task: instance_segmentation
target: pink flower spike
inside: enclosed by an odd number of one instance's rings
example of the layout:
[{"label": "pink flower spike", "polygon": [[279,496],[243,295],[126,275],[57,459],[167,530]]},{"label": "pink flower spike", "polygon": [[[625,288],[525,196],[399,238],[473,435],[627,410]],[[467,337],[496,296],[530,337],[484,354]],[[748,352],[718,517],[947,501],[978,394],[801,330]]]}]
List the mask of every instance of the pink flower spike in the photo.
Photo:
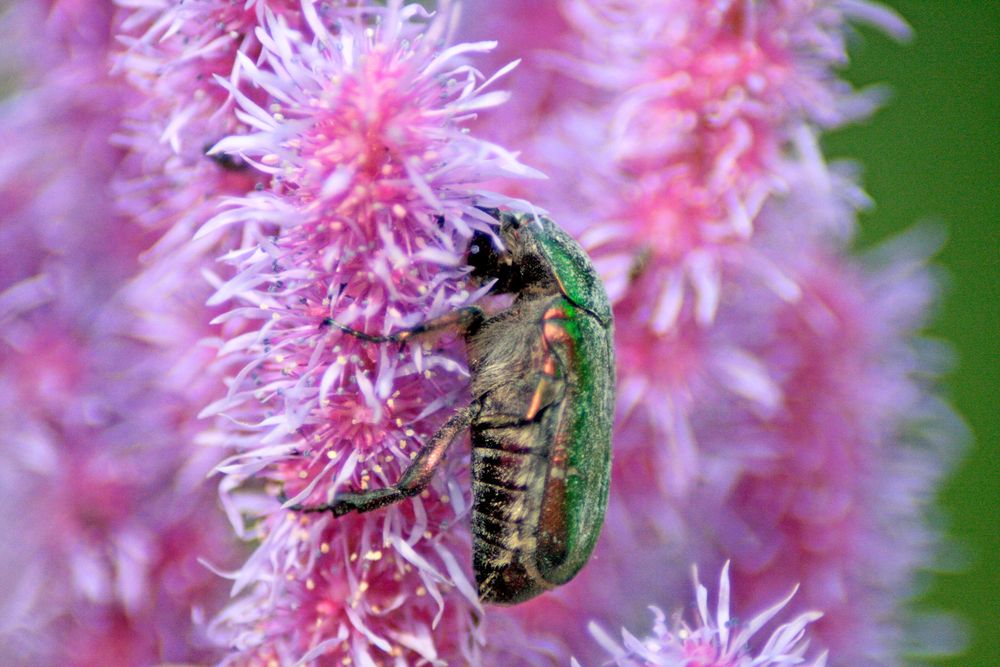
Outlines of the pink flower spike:
[{"label": "pink flower spike", "polygon": [[654,624],[652,636],[641,641],[623,629],[623,646],[618,646],[596,623],[590,626],[591,633],[614,657],[614,663],[620,667],[777,667],[789,665],[802,665],[806,667],[825,667],[826,652],[811,660],[804,658],[809,642],[805,636],[806,627],[821,617],[821,613],[813,611],[803,613],[776,628],[761,648],[751,649],[753,637],[785,608],[795,594],[797,587],[786,597],[744,623],[730,616],[730,593],[729,564],[727,560],[720,575],[718,598],[715,613],[711,613],[708,604],[708,590],[699,582],[696,568],[694,572],[698,619],[694,628],[682,620],[677,620],[672,629],[668,628],[663,612],[653,606]]},{"label": "pink flower spike", "polygon": [[232,307],[216,321],[235,332],[221,344],[220,365],[229,375],[229,393],[204,410],[204,416],[219,416],[220,440],[232,453],[220,466],[222,501],[239,535],[258,541],[256,553],[232,576],[237,599],[218,615],[212,627],[217,640],[235,648],[227,663],[350,660],[357,664],[453,660],[476,663],[483,644],[482,613],[469,573],[468,484],[465,470],[449,462],[421,497],[367,514],[340,517],[291,511],[289,504],[320,505],[340,491],[389,487],[464,397],[467,374],[461,342],[452,334],[403,346],[372,343],[343,331],[333,322],[376,335],[421,323],[476,301],[489,288],[468,282],[465,253],[473,229],[486,229],[493,220],[477,206],[503,204],[526,206],[481,189],[484,180],[539,176],[502,148],[468,134],[463,125],[506,99],[468,60],[494,46],[489,42],[448,45],[446,38],[451,16],[446,7],[431,16],[419,5],[391,2],[385,7],[326,8],[303,2],[303,26],[267,12],[255,34],[262,47],[258,59],[237,53],[233,76],[215,79],[233,98],[241,127],[215,144],[210,153],[235,155],[269,178],[269,187],[225,201],[222,210],[202,227],[200,237],[228,227],[245,242],[221,258],[232,269],[209,302]]}]

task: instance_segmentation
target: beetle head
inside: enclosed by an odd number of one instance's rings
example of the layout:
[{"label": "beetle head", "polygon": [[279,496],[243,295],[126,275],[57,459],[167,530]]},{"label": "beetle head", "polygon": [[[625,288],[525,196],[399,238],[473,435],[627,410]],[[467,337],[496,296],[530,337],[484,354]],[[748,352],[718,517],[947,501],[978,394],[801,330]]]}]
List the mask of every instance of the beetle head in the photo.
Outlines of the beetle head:
[{"label": "beetle head", "polygon": [[515,271],[513,265],[513,255],[506,249],[502,249],[497,247],[494,237],[484,232],[476,230],[468,248],[467,261],[472,268],[472,276],[481,282],[486,282],[493,279],[497,281],[493,289],[500,294],[512,291],[510,287]]},{"label": "beetle head", "polygon": [[499,234],[504,246],[501,250],[496,246],[494,238],[484,232],[476,231],[469,246],[467,262],[473,267],[472,276],[482,281],[495,279],[494,293],[519,293],[535,285],[550,281],[552,277],[539,251],[533,227],[538,224],[532,216],[501,212],[495,209],[483,209],[501,222]]}]

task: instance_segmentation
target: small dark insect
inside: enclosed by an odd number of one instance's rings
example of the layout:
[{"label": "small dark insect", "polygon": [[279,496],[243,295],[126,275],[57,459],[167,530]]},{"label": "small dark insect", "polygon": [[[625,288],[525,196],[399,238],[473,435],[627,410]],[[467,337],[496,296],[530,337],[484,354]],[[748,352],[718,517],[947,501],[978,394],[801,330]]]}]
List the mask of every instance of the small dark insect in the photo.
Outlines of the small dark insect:
[{"label": "small dark insect", "polygon": [[611,457],[610,447],[615,382],[612,315],[606,293],[587,255],[572,238],[547,218],[483,209],[499,220],[505,250],[497,251],[488,235],[477,231],[467,251],[473,277],[481,281],[496,280],[493,292],[514,294],[514,302],[506,310],[488,317],[477,307],[467,307],[388,336],[367,335],[328,319],[325,323],[369,342],[400,342],[428,332],[450,328],[463,332],[471,373],[472,404],[457,411],[428,442],[393,487],[337,495],[330,504],[292,509],[309,512],[331,511],[335,516],[374,510],[419,493],[429,482],[451,443],[468,427],[472,443],[472,518],[474,571],[481,600],[492,603],[517,604],[572,579],[588,560],[600,531],[607,503]]},{"label": "small dark insect", "polygon": [[249,166],[243,159],[238,156],[224,153],[209,153],[213,145],[209,144],[204,147],[203,151],[205,155],[223,169],[227,171],[238,172],[248,171]]}]

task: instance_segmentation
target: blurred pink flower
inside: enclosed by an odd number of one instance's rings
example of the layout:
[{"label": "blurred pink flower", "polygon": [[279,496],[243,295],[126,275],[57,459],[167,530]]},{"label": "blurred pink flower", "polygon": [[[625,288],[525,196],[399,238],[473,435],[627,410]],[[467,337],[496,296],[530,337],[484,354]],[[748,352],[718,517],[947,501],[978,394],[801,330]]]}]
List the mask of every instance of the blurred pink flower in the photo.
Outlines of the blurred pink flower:
[{"label": "blurred pink flower", "polygon": [[713,615],[709,609],[707,589],[699,582],[695,570],[695,584],[697,604],[697,620],[693,628],[680,617],[668,628],[663,611],[653,607],[654,624],[652,637],[640,640],[626,630],[622,630],[623,646],[618,646],[599,626],[591,626],[591,631],[612,655],[614,664],[620,667],[775,667],[791,665],[822,667],[826,664],[826,654],[811,660],[805,658],[809,643],[805,635],[807,627],[823,615],[818,612],[806,612],[774,629],[765,643],[754,636],[782,611],[795,594],[795,589],[785,598],[746,620],[731,616],[729,562],[722,567],[717,595],[716,611]]},{"label": "blurred pink flower", "polygon": [[518,183],[510,189],[549,208],[563,224],[579,235],[603,271],[612,301],[622,298],[638,263],[652,274],[649,305],[641,314],[662,335],[676,322],[687,294],[695,298],[694,316],[701,325],[710,322],[718,308],[723,268],[728,264],[760,271],[744,250],[762,206],[771,197],[788,191],[781,172],[784,153],[804,124],[830,127],[868,114],[879,100],[876,94],[856,94],[831,71],[847,61],[843,35],[849,17],[869,21],[902,38],[909,30],[895,14],[864,2],[826,2],[796,1],[765,4],[714,0],[564,0],[562,24],[543,13],[553,40],[541,40],[532,22],[522,22],[518,1],[506,0],[496,10],[509,12],[503,41],[526,47],[526,71],[555,72],[547,78],[531,73],[532,82],[549,88],[533,95],[546,100],[483,128],[486,133],[509,136],[517,126],[528,159],[549,173],[553,181],[534,184],[526,193]]},{"label": "blurred pink flower", "polygon": [[[212,463],[191,448],[195,413],[204,400],[183,381],[184,370],[174,364],[176,352],[189,341],[176,341],[169,351],[141,342],[139,321],[127,305],[125,284],[138,268],[138,255],[154,238],[115,210],[110,180],[123,163],[123,153],[111,143],[126,108],[137,99],[121,80],[109,74],[109,53],[118,24],[110,2],[16,2],[3,15],[5,53],[18,89],[0,106],[0,138],[6,147],[0,166],[0,189],[6,204],[0,216],[0,322],[2,458],[3,530],[18,538],[5,544],[0,559],[0,581],[6,596],[0,614],[0,663],[26,665],[148,664],[165,660],[204,660],[213,651],[201,629],[190,618],[222,592],[212,573],[197,562],[200,557],[223,558],[229,541],[202,480]],[[155,290],[143,296],[148,304],[156,301]]]},{"label": "blurred pink flower", "polygon": [[[923,517],[962,430],[917,377],[934,374],[923,344],[913,340],[935,295],[926,267],[929,249],[900,242],[884,252],[870,268],[849,257],[856,209],[868,203],[848,167],[824,164],[815,131],[863,116],[879,101],[871,92],[854,94],[831,70],[845,61],[846,20],[868,21],[900,37],[908,30],[889,10],[864,2],[562,2],[571,34],[557,33],[564,51],[536,58],[592,85],[584,94],[554,75],[535,97],[559,102],[535,107],[538,115],[517,120],[529,160],[546,168],[552,181],[501,186],[546,207],[589,248],[615,302],[619,408],[611,505],[596,555],[578,579],[536,601],[490,614],[524,625],[556,655],[571,653],[586,664],[598,657],[576,628],[584,617],[605,625],[634,624],[641,604],[681,598],[685,562],[712,568],[731,558],[744,605],[751,610],[801,581],[800,603],[825,612],[813,634],[836,665],[894,664],[910,640],[903,632],[915,571],[929,562],[936,538]],[[488,119],[483,132],[507,136],[507,120]],[[513,44],[529,44],[531,38],[515,34]],[[508,16],[512,31],[522,24]]]}]

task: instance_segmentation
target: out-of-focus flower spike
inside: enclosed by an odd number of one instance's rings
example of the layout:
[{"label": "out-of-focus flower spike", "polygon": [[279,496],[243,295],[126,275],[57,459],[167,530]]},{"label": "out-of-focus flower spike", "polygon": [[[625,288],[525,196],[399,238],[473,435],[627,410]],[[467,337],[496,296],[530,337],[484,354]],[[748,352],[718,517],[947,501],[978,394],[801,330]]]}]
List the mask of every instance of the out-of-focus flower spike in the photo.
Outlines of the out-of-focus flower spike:
[{"label": "out-of-focus flower spike", "polygon": [[[622,645],[618,645],[597,625],[591,624],[590,631],[619,667],[689,667],[696,665],[707,667],[776,667],[796,665],[824,667],[826,658],[825,652],[810,660],[803,658],[809,646],[805,633],[807,627],[823,615],[815,611],[800,614],[791,621],[776,627],[762,647],[755,638],[758,631],[787,606],[795,592],[748,621],[740,621],[730,617],[730,583],[727,563],[722,567],[715,614],[709,610],[707,589],[699,582],[695,571],[696,602],[699,616],[695,625],[690,626],[680,619],[670,628],[662,611],[653,607],[653,635],[642,641],[626,630],[622,629]],[[737,630],[735,636],[729,637],[733,629]]]}]

